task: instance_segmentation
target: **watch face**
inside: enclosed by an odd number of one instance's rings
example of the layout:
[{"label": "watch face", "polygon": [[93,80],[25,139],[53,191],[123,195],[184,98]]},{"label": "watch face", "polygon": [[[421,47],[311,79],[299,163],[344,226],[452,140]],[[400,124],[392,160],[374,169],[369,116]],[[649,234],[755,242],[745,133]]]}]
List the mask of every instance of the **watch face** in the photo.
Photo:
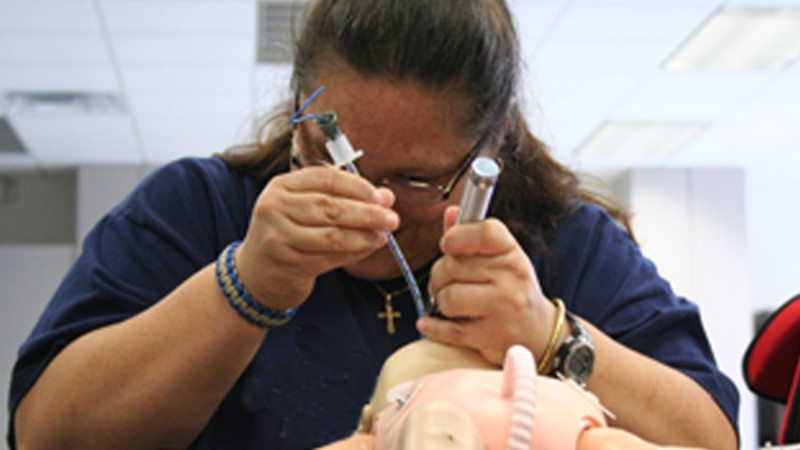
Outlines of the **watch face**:
[{"label": "watch face", "polygon": [[594,357],[594,352],[590,345],[586,343],[582,343],[575,346],[564,362],[564,368],[567,375],[568,376],[576,381],[581,382],[585,381],[592,372]]}]

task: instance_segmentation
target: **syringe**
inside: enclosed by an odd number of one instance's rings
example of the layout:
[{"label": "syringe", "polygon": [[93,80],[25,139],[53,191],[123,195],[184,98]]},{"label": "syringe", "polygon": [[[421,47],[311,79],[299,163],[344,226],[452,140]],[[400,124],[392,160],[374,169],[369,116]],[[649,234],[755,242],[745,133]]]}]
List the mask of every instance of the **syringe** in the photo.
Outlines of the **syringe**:
[{"label": "syringe", "polygon": [[[362,151],[355,151],[346,136],[341,132],[334,112],[320,114],[316,119],[316,123],[326,136],[326,148],[335,166],[345,168],[349,173],[360,174],[353,161],[362,155]],[[417,282],[395,238],[391,232],[387,232],[386,235],[389,248],[400,269],[407,284],[419,317],[426,315],[426,307]]]}]

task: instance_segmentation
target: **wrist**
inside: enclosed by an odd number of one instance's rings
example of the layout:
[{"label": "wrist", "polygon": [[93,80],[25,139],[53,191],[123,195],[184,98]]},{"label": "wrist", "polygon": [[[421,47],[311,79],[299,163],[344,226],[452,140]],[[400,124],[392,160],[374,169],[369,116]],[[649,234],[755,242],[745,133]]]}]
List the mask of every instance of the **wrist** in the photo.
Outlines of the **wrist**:
[{"label": "wrist", "polygon": [[543,348],[538,361],[537,368],[538,373],[542,374],[547,373],[552,369],[552,362],[556,351],[562,344],[568,335],[568,329],[565,334],[566,322],[565,317],[566,309],[562,300],[558,298],[554,298],[549,300],[554,310],[552,317],[550,331],[547,338],[545,346]]},{"label": "wrist", "polygon": [[254,299],[252,294],[248,290],[237,269],[235,259],[236,250],[240,248],[241,242],[237,242],[231,244],[222,251],[216,262],[215,273],[219,287],[230,306],[243,318],[252,323],[263,328],[270,327],[274,328],[282,325],[289,321],[297,312],[297,307],[278,310],[269,308]]}]

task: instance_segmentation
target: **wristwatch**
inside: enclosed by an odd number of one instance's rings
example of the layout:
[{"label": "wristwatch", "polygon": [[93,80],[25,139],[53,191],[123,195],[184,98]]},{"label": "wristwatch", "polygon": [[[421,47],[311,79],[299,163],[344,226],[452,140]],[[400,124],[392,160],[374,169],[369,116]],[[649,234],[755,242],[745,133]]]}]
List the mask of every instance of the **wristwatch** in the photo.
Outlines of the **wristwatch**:
[{"label": "wristwatch", "polygon": [[553,374],[559,374],[567,378],[572,380],[580,386],[584,386],[587,379],[592,372],[595,357],[593,340],[587,330],[576,318],[572,313],[566,311],[565,315],[572,329],[571,335],[565,341],[557,351],[554,357],[553,370]]}]

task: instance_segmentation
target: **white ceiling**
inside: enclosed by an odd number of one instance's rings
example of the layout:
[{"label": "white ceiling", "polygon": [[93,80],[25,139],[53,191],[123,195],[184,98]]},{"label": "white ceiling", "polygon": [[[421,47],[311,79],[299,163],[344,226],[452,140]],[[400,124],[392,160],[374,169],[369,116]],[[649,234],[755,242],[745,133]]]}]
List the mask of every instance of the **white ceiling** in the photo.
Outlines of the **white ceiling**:
[{"label": "white ceiling", "polygon": [[[130,111],[116,115],[11,115],[9,119],[31,155],[0,155],[0,168],[60,166],[82,164],[156,164],[186,155],[206,155],[249,138],[252,120],[285,92],[288,67],[255,65],[256,0],[0,0],[0,97],[11,91],[99,91],[119,94]],[[717,8],[728,5],[785,6],[800,7],[799,0],[509,0],[518,20],[526,64],[526,109],[541,137],[551,145],[558,158],[579,167],[612,167],[630,163],[649,165],[739,165],[766,169],[800,162],[800,67],[798,61],[781,71],[664,71],[661,66]],[[576,156],[575,149],[606,121],[700,122],[703,131],[673,154],[663,157],[605,158]]]}]

